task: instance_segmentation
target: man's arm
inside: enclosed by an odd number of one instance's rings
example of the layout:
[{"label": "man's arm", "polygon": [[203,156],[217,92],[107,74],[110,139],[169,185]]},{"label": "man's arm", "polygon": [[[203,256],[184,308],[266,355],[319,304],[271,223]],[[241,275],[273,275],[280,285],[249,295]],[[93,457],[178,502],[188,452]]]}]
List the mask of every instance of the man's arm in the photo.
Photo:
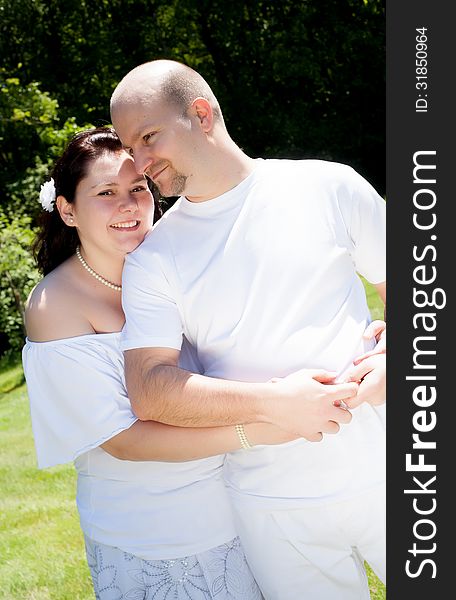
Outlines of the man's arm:
[{"label": "man's arm", "polygon": [[351,419],[350,412],[333,404],[342,401],[347,402],[356,395],[358,387],[357,383],[346,383],[334,384],[334,375],[322,371],[302,370],[284,378],[264,383],[249,383],[224,380],[191,373],[177,367],[179,351],[167,348],[142,348],[125,351],[125,365],[127,390],[134,411],[141,420],[152,420],[185,427],[206,427],[258,422],[271,423],[314,442],[320,440],[323,433],[335,433],[339,423],[348,423]]}]

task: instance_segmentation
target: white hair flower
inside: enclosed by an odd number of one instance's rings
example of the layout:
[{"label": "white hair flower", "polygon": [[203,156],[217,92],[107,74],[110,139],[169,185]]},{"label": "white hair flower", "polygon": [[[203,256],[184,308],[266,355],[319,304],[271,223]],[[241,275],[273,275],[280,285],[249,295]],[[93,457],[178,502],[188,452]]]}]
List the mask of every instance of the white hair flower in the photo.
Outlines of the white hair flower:
[{"label": "white hair flower", "polygon": [[55,186],[53,178],[49,181],[41,185],[39,197],[39,200],[42,206],[46,211],[51,212],[54,210],[54,205],[56,197],[56,193]]}]

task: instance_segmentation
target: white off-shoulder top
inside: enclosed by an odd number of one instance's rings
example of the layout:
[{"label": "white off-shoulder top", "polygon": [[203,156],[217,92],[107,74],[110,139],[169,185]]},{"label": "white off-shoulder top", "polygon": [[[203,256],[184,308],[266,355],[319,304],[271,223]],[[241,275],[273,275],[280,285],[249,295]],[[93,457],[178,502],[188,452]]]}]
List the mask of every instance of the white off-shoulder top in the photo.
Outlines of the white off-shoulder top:
[{"label": "white off-shoulder top", "polygon": [[[99,447],[102,443],[131,426],[136,420],[126,394],[123,355],[119,347],[120,333],[86,335],[47,342],[33,342],[27,339],[23,351],[23,362],[29,397],[33,432],[39,468],[74,461],[78,475],[77,503],[83,532],[96,541],[117,547],[148,560],[180,557],[201,552],[227,541],[236,535],[221,474],[224,456],[178,463],[151,461],[125,461],[114,458]],[[183,363],[192,361],[188,350],[184,348]],[[195,364],[182,367],[195,371]]]}]

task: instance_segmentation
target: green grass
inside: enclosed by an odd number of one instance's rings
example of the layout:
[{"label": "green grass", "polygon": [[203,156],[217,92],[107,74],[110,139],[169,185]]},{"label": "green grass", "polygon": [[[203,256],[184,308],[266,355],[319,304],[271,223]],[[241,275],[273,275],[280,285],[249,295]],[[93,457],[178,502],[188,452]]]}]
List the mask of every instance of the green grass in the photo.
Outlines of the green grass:
[{"label": "green grass", "polygon": [[366,292],[367,299],[371,314],[373,320],[378,319],[383,319],[384,314],[384,310],[383,303],[380,298],[374,286],[361,277],[361,279],[363,282]]},{"label": "green grass", "polygon": [[12,391],[0,395],[0,515],[0,598],[10,600],[93,600],[90,577],[85,561],[83,545],[75,504],[75,474],[72,466],[57,467],[44,471],[38,471],[36,465],[25,384]]},{"label": "green grass", "polygon": [[[20,364],[12,362],[2,366],[0,376],[0,600],[93,600],[93,592],[86,562],[75,502],[76,477],[72,466],[56,467],[39,472],[36,466],[26,389]],[[383,309],[374,288],[365,282],[369,303],[373,318],[382,318]],[[385,588],[368,568],[369,583],[373,600],[386,600]]]},{"label": "green grass", "polygon": [[376,576],[372,571],[366,563],[366,570],[367,572],[371,597],[372,600],[386,600],[386,588],[380,580]]},{"label": "green grass", "polygon": [[7,364],[2,370],[0,367],[0,395],[13,390],[24,382],[24,374],[22,370],[22,366],[19,361],[11,364]]}]

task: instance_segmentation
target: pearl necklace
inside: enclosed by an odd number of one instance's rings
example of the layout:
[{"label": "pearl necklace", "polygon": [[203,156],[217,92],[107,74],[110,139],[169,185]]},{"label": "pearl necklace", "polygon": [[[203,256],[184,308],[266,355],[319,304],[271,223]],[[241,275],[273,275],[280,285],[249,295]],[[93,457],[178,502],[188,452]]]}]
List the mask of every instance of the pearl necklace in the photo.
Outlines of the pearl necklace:
[{"label": "pearl necklace", "polygon": [[114,290],[118,291],[122,291],[122,286],[115,284],[104,278],[93,270],[87,263],[82,256],[80,250],[80,246],[76,246],[76,255],[78,259],[86,271],[96,278],[99,282],[108,287]]}]

